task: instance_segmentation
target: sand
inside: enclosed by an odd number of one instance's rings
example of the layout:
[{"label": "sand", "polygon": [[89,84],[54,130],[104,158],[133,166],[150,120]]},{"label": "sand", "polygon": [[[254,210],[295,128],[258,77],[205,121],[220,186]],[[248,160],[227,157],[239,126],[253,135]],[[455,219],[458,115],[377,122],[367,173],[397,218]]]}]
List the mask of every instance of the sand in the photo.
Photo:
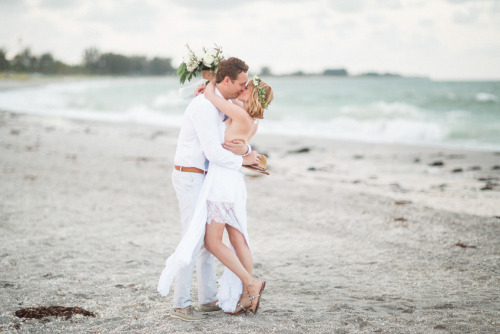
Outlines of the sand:
[{"label": "sand", "polygon": [[[32,116],[0,112],[1,195],[0,214],[0,332],[11,333],[420,333],[500,333],[500,166],[500,153],[426,147],[345,142],[258,134],[253,145],[268,156],[270,176],[247,172],[249,232],[255,258],[255,275],[267,282],[258,315],[234,316],[210,312],[206,321],[191,323],[169,318],[172,297],[161,298],[155,290],[165,260],[179,241],[181,230],[177,201],[170,180],[178,129],[128,124],[111,124]],[[39,306],[79,307],[97,314],[96,318],[76,315],[70,319],[51,317],[35,320],[17,318],[13,313],[19,309]],[[196,305],[196,288],[193,284],[193,297]]]}]

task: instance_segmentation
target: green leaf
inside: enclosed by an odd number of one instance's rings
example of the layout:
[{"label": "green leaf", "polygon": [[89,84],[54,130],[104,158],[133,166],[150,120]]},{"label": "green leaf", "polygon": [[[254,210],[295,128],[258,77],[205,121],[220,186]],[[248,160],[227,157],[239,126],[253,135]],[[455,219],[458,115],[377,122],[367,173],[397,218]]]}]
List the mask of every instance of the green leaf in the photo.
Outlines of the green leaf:
[{"label": "green leaf", "polygon": [[186,77],[188,73],[187,71],[183,73],[182,74],[180,77],[180,83],[183,84],[184,84],[184,83],[186,79]]},{"label": "green leaf", "polygon": [[177,71],[177,75],[179,75],[179,77],[182,73],[187,71],[187,68],[185,63],[184,62],[178,67]]}]

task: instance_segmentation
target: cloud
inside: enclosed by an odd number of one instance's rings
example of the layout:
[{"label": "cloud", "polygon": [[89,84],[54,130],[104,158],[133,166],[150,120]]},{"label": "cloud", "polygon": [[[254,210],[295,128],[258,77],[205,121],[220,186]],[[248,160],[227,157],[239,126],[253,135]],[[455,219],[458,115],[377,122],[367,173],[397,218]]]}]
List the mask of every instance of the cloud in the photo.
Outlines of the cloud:
[{"label": "cloud", "polygon": [[230,10],[244,5],[246,1],[224,0],[213,1],[199,0],[186,0],[184,1],[179,1],[178,5],[195,10],[198,10],[199,12],[206,11],[217,11],[226,9]]},{"label": "cloud", "polygon": [[39,4],[40,7],[44,7],[54,9],[66,9],[73,8],[80,5],[85,1],[81,0],[42,0]]},{"label": "cloud", "polygon": [[402,8],[401,0],[386,0],[382,1],[366,0],[326,0],[327,6],[333,9],[339,13],[343,13],[345,14],[365,12],[375,10],[375,11],[389,9],[394,10]]},{"label": "cloud", "polygon": [[365,6],[365,2],[362,0],[332,0],[334,1],[329,1],[329,3],[330,7],[339,12],[348,13],[353,13],[362,11]]},{"label": "cloud", "polygon": [[400,0],[387,0],[380,2],[381,1],[376,1],[374,5],[373,3],[373,6],[381,8],[392,9],[398,9],[402,8],[402,5]]},{"label": "cloud", "polygon": [[250,4],[258,4],[263,11],[268,10],[268,6],[273,4],[300,3],[304,4],[304,0],[273,0],[272,3],[268,1],[264,0],[256,0],[252,1],[240,0],[220,0],[216,1],[198,0],[187,0],[175,2],[177,5],[195,10],[199,10],[199,12],[208,11],[212,13],[215,11],[231,11]]},{"label": "cloud", "polygon": [[19,0],[0,0],[0,7],[1,11],[0,12],[0,16],[6,12],[4,11],[9,11],[21,9],[26,7],[25,1]]},{"label": "cloud", "polygon": [[22,0],[0,0],[0,6],[15,6],[22,5],[26,2]]},{"label": "cloud", "polygon": [[100,24],[114,30],[119,34],[127,33],[146,32],[154,28],[155,22],[161,18],[161,11],[154,5],[139,1],[128,1],[126,5],[118,2],[96,2],[86,9],[85,13],[78,17],[80,21]]},{"label": "cloud", "polygon": [[470,8],[472,9],[464,10],[458,10],[454,12],[453,16],[453,20],[455,23],[462,24],[470,24],[474,23],[478,21],[481,15],[482,11],[476,8]]},{"label": "cloud", "polygon": [[[151,56],[173,57],[173,64],[178,64],[185,51],[186,42],[195,48],[216,43],[222,46],[226,54],[241,57],[255,70],[266,64],[276,73],[286,73],[292,71],[318,72],[327,67],[345,67],[353,73],[368,70],[423,74],[452,77],[458,63],[467,65],[471,74],[478,61],[496,63],[498,56],[500,24],[500,1],[484,0],[320,0],[308,2],[301,0],[252,1],[234,0],[207,1],[203,0],[111,0],[98,2],[91,0],[0,0],[0,37],[1,45],[11,53],[19,51],[21,47],[31,47],[34,54],[51,51],[57,59],[72,63],[80,62],[82,50],[93,45],[103,52],[113,52]],[[470,50],[481,50],[476,54]],[[491,77],[495,73],[485,72]]]},{"label": "cloud", "polygon": [[470,3],[487,2],[494,3],[495,1],[499,1],[497,0],[445,0],[448,2],[456,4],[466,3]]}]

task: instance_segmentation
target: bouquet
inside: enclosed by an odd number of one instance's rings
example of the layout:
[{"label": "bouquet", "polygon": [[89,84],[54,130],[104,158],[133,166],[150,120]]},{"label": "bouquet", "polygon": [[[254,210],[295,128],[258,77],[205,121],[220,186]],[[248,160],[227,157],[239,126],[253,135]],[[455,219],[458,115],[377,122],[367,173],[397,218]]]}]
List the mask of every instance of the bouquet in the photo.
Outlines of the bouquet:
[{"label": "bouquet", "polygon": [[177,70],[177,74],[180,78],[180,83],[183,84],[186,80],[190,81],[194,77],[201,73],[204,70],[209,70],[214,75],[218,67],[219,62],[224,59],[221,47],[217,46],[216,44],[214,48],[207,49],[203,47],[201,50],[193,51],[187,44],[188,53],[184,58],[183,56],[183,61]]}]

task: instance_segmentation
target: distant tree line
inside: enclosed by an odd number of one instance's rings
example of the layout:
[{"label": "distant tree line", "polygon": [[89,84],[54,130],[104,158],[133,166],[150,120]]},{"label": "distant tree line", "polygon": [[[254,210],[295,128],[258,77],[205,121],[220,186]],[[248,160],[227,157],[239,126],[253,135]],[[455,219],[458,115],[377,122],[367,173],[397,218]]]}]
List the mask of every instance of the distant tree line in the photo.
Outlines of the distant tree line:
[{"label": "distant tree line", "polygon": [[[51,53],[45,53],[41,55],[34,55],[28,47],[16,55],[11,59],[7,59],[7,53],[5,49],[0,48],[0,72],[30,73],[53,74],[65,75],[76,74],[99,75],[175,75],[176,70],[171,63],[171,58],[165,58],[155,57],[151,59],[144,56],[129,56],[113,53],[102,53],[97,49],[93,47],[84,50],[81,64],[75,65],[68,65],[54,58]],[[286,76],[313,76],[352,77],[346,69],[340,68],[334,69],[326,69],[321,73],[306,73],[299,71],[283,75]],[[397,78],[402,76],[398,74],[386,73],[366,72],[355,76],[360,77],[374,77]],[[263,66],[259,74],[263,76],[273,76],[271,68],[267,66]]]},{"label": "distant tree line", "polygon": [[84,51],[82,66],[86,70],[91,74],[112,75],[168,75],[176,73],[176,68],[173,67],[171,63],[171,58],[162,58],[156,57],[149,59],[143,56],[125,56],[120,54],[110,53],[105,53],[101,54],[96,48],[89,48]]},{"label": "distant tree line", "polygon": [[345,69],[327,69],[323,71],[323,75],[328,76],[347,76],[349,75],[347,70]]},{"label": "distant tree line", "polygon": [[45,53],[39,56],[32,54],[29,48],[27,48],[9,60],[6,55],[7,53],[4,49],[0,49],[0,71],[3,72],[30,73],[61,74],[79,73],[82,69],[77,66],[70,66],[56,59],[49,53]]},{"label": "distant tree line", "polygon": [[7,59],[7,54],[6,50],[0,48],[0,72],[32,73],[51,74],[84,74],[107,75],[172,75],[176,73],[176,69],[171,65],[171,58],[164,58],[156,57],[149,59],[143,56],[128,56],[112,53],[101,53],[95,48],[89,48],[84,51],[82,63],[78,65],[68,65],[54,58],[51,53],[45,53],[41,55],[34,55],[28,47],[11,59]]},{"label": "distant tree line", "polygon": [[342,68],[335,69],[325,69],[321,74],[315,73],[305,73],[301,71],[294,72],[288,75],[295,76],[319,76],[317,75],[336,77],[362,77],[385,78],[400,78],[403,76],[399,74],[391,73],[366,72],[359,74],[355,75],[351,75],[346,69]]}]

